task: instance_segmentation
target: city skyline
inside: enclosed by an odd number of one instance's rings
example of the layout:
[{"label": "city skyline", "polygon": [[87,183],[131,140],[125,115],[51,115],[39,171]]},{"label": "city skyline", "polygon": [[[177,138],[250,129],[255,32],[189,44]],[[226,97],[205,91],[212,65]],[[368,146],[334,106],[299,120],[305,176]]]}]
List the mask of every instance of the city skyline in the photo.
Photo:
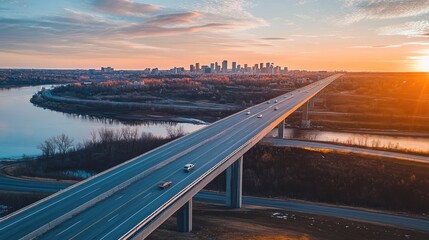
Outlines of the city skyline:
[{"label": "city skyline", "polygon": [[166,0],[139,1],[123,0],[54,1],[0,0],[0,37],[0,68],[92,69],[102,66],[113,66],[117,69],[131,70],[157,67],[167,69],[173,66],[187,66],[191,63],[202,62],[210,64],[212,59],[235,59],[236,63],[265,62],[269,59],[281,66],[287,66],[291,69],[316,70],[377,71],[429,71],[429,22],[427,18],[429,11],[429,1],[335,0],[324,1],[316,0],[273,0],[269,1],[217,0],[171,2]]}]

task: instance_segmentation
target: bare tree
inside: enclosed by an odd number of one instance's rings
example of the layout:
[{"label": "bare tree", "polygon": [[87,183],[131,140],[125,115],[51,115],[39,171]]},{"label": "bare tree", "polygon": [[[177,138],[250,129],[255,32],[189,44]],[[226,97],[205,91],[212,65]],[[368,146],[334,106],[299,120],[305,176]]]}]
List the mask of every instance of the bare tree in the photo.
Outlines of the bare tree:
[{"label": "bare tree", "polygon": [[117,135],[114,130],[109,129],[105,127],[98,130],[98,134],[100,139],[100,142],[104,144],[106,143],[110,143],[114,141],[115,140]]},{"label": "bare tree", "polygon": [[166,129],[167,133],[170,138],[175,138],[180,137],[185,135],[185,130],[184,132],[183,126],[180,126],[175,128],[172,126],[167,126]]},{"label": "bare tree", "polygon": [[91,139],[90,143],[94,145],[98,142],[97,133],[97,131],[93,130],[92,130],[90,134],[91,135]]},{"label": "bare tree", "polygon": [[128,126],[126,127],[121,128],[121,137],[124,141],[128,143],[136,141],[138,137],[138,132],[136,128],[132,128]]},{"label": "bare tree", "polygon": [[55,138],[55,143],[60,153],[63,154],[67,153],[71,148],[73,146],[73,142],[74,140],[63,133],[64,134],[59,135],[56,137]]},{"label": "bare tree", "polygon": [[55,143],[56,141],[54,137],[51,137],[43,142],[37,146],[42,152],[43,155],[47,158],[48,158],[55,155],[57,147],[56,143]]}]

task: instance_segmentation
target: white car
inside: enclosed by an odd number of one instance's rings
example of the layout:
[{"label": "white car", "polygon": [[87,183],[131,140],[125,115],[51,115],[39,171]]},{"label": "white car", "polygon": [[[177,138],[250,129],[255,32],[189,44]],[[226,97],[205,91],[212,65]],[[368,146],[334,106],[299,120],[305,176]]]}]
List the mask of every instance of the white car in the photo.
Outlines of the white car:
[{"label": "white car", "polygon": [[262,118],[262,115],[258,115],[258,118]]},{"label": "white car", "polygon": [[247,110],[246,115],[250,115],[251,113],[252,112],[248,111]]},{"label": "white car", "polygon": [[274,108],[275,111],[279,109],[277,106]]},{"label": "white car", "polygon": [[278,103],[278,100],[275,100],[275,103]]},{"label": "white car", "polygon": [[188,172],[192,170],[193,168],[194,170],[195,165],[193,164],[187,164],[184,166],[184,170]]}]

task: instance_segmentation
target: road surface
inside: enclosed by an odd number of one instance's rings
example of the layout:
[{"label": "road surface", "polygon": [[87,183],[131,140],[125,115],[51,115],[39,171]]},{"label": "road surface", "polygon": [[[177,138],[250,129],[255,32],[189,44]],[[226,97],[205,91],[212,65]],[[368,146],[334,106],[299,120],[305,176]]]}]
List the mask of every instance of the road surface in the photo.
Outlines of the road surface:
[{"label": "road surface", "polygon": [[273,138],[264,138],[261,143],[270,145],[278,147],[293,147],[307,149],[326,149],[335,151],[343,153],[352,153],[372,156],[383,157],[401,160],[411,161],[423,163],[429,163],[429,157],[425,156],[404,153],[394,152],[355,147],[338,145],[334,144],[316,142],[296,140],[285,139]]},{"label": "road surface", "polygon": [[57,182],[53,182],[37,181],[14,178],[2,175],[0,175],[0,191],[26,192],[49,193],[54,193],[66,188],[70,186],[70,184]]},{"label": "road surface", "polygon": [[[131,229],[138,225],[146,227],[153,224],[161,217],[164,219],[169,216],[165,211],[174,207],[179,202],[195,190],[202,188],[199,184],[210,178],[217,170],[226,168],[225,162],[234,160],[231,156],[251,147],[270,131],[282,120],[288,116],[300,106],[341,75],[335,75],[302,88],[280,96],[267,103],[262,103],[248,109],[251,113],[246,115],[246,110],[230,116],[191,134],[176,140],[102,173],[72,186],[49,197],[39,204],[28,207],[0,220],[0,239],[18,239],[39,236],[39,239],[117,239],[129,233]],[[164,181],[173,181],[173,186],[163,190],[157,186]],[[188,173],[183,170],[183,166],[188,163],[194,163],[196,168]]]},{"label": "road surface", "polygon": [[[288,200],[280,200],[243,196],[243,204],[250,205],[261,206],[305,213],[335,217],[369,222],[400,227],[403,228],[416,230],[429,233],[429,220],[408,217],[383,213],[360,210],[351,208],[334,206]],[[201,192],[194,197],[194,200],[221,204],[225,203],[225,196],[224,194],[209,192]]]}]

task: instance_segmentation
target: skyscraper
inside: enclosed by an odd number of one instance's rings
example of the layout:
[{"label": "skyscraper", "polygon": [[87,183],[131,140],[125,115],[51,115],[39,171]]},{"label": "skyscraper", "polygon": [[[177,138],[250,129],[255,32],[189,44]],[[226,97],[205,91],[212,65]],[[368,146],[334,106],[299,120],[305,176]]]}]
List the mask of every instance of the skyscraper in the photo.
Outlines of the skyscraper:
[{"label": "skyscraper", "polygon": [[236,62],[232,62],[232,72],[237,72],[238,68],[237,70],[237,63]]},{"label": "skyscraper", "polygon": [[215,72],[218,73],[219,73],[219,69],[220,69],[218,62],[215,62]]},{"label": "skyscraper", "polygon": [[237,70],[237,63],[236,62],[232,62],[232,72],[234,72],[234,74]]},{"label": "skyscraper", "polygon": [[200,63],[197,63],[195,64],[196,68],[196,72],[200,72]]},{"label": "skyscraper", "polygon": [[226,60],[225,59],[222,63],[222,71],[223,73],[227,73],[228,71],[228,61]]},{"label": "skyscraper", "polygon": [[190,72],[195,72],[195,68],[194,65],[191,64],[190,67]]},{"label": "skyscraper", "polygon": [[212,63],[211,62],[210,67],[212,73],[215,72],[215,65],[216,64]]}]

